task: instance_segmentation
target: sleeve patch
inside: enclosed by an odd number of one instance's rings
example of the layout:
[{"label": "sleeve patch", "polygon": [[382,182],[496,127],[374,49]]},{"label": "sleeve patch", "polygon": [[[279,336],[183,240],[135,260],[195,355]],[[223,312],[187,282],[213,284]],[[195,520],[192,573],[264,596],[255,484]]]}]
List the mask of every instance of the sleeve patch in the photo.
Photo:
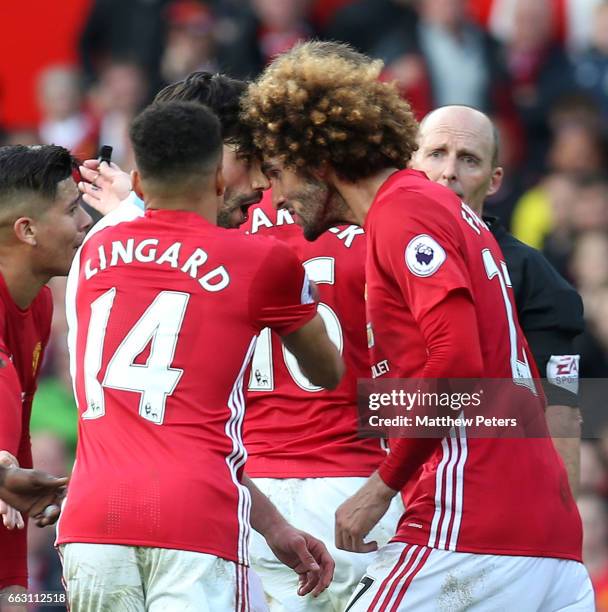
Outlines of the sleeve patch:
[{"label": "sleeve patch", "polygon": [[552,355],[547,363],[547,367],[546,376],[549,382],[570,392],[576,394],[578,393],[579,379],[579,367],[580,355],[562,355],[560,356]]},{"label": "sleeve patch", "polygon": [[422,234],[415,237],[410,241],[405,250],[405,261],[409,270],[415,275],[421,277],[426,277],[430,276],[436,272],[446,260],[446,254],[444,250],[435,239],[426,234]]},{"label": "sleeve patch", "polygon": [[305,273],[303,285],[301,292],[301,304],[310,304],[315,302],[313,295],[311,284],[307,273]]}]

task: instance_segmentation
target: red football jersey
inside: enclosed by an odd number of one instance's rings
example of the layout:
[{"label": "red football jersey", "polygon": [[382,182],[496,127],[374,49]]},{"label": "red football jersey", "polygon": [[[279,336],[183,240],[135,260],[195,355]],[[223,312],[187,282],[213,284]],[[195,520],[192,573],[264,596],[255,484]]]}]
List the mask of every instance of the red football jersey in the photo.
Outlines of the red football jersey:
[{"label": "red football jersey", "polygon": [[[0,450],[6,450],[17,458],[21,467],[32,468],[29,427],[33,397],[37,386],[37,378],[45,347],[49,339],[53,309],[50,289],[44,286],[27,310],[20,309],[13,300],[0,273],[0,385],[2,392],[2,409],[0,413]],[[7,530],[0,522],[0,589],[10,585],[27,586],[27,555],[26,530]]]},{"label": "red football jersey", "polygon": [[329,335],[342,352],[346,367],[346,374],[337,389],[329,391],[313,386],[300,371],[292,355],[283,347],[279,337],[266,328],[261,334],[254,354],[247,398],[247,412],[244,428],[244,437],[249,457],[246,468],[247,475],[256,477],[291,478],[350,476],[369,476],[386,455],[378,439],[361,439],[357,437],[356,385],[358,377],[368,376],[369,364],[365,323],[365,237],[363,229],[352,225],[333,228],[313,242],[307,241],[287,210],[275,211],[268,191],[261,204],[250,211],[248,223],[241,228],[248,233],[272,235],[284,241],[297,252],[311,280],[317,283],[320,295],[318,310],[325,322]]},{"label": "red football jersey", "polygon": [[251,496],[240,481],[246,457],[241,434],[245,406],[243,385],[259,331],[268,326],[285,336],[315,317],[316,310],[305,273],[294,253],[280,242],[262,238],[255,239],[214,226],[193,212],[154,210],[132,221],[114,224],[106,216],[99,230],[84,243],[75,261],[68,282],[69,341],[80,420],[76,462],[58,530],[58,542],[93,542],[169,548],[202,552],[246,564]]},{"label": "red football jersey", "polygon": [[[529,378],[536,373],[517,320],[512,289],[502,254],[487,226],[449,190],[428,180],[423,173],[401,170],[390,177],[379,190],[364,224],[368,235],[367,282],[367,305],[372,334],[373,376],[420,378],[428,357],[425,342],[418,323],[424,316],[435,313],[449,292],[459,290],[468,293],[474,302],[479,327],[470,334],[478,334],[483,360],[483,378]],[[406,512],[399,525],[396,540],[448,550],[478,553],[581,559],[581,521],[568,484],[566,472],[550,438],[510,439],[467,438],[464,426],[443,440],[418,473],[403,489]],[[543,401],[526,391],[533,407],[542,417]],[[405,444],[422,445],[422,440],[410,439]]]}]

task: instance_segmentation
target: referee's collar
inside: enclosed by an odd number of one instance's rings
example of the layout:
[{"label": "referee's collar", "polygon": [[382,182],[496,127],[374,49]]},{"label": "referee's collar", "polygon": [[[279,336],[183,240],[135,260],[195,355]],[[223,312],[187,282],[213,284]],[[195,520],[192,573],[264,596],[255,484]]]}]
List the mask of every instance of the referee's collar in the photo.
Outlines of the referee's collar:
[{"label": "referee's collar", "polygon": [[494,235],[502,234],[506,233],[506,229],[503,225],[498,217],[490,215],[483,215],[482,219],[488,226]]}]

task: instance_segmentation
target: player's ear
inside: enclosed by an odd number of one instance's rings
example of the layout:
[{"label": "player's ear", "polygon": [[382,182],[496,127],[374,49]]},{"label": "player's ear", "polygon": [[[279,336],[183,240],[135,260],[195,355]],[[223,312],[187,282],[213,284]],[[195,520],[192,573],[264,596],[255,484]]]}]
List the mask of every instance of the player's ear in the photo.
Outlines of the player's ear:
[{"label": "player's ear", "polygon": [[132,170],[130,174],[131,182],[133,190],[140,200],[144,200],[144,196],[141,184],[141,177],[138,170]]},{"label": "player's ear", "polygon": [[215,177],[215,189],[217,197],[222,197],[225,192],[225,181],[222,170],[222,166],[223,165],[219,164],[216,170]]},{"label": "player's ear", "polygon": [[407,163],[407,168],[410,169],[416,170],[419,165],[421,152],[420,154],[420,145],[418,145],[416,149],[412,154],[410,159]]},{"label": "player's ear", "polygon": [[36,229],[34,220],[28,217],[20,217],[13,223],[13,229],[18,240],[31,246],[37,246],[36,233]]},{"label": "player's ear", "polygon": [[320,180],[325,182],[333,176],[333,173],[328,163],[324,161],[319,167],[315,168],[312,172],[313,177],[318,180]]},{"label": "player's ear", "polygon": [[502,167],[498,166],[493,169],[491,180],[486,196],[492,195],[498,192],[502,184],[504,176],[504,171]]}]

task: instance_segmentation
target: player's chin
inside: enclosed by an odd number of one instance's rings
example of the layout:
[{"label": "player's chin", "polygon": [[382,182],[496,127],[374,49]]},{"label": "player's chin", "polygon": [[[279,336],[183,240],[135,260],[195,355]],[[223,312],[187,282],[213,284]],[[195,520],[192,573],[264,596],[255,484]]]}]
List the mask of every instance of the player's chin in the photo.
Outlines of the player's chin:
[{"label": "player's chin", "polygon": [[226,229],[238,229],[242,225],[248,220],[248,215],[246,210],[244,211],[240,208],[232,212],[229,217],[227,221],[223,224],[219,222],[219,225],[223,225]]},{"label": "player's chin", "polygon": [[50,267],[47,271],[49,276],[54,276],[63,277],[68,275],[70,270],[73,259],[76,251],[72,251],[61,261],[54,262],[54,265]]},{"label": "player's chin", "polygon": [[304,238],[308,241],[312,242],[318,239],[321,234],[324,233],[325,229],[322,229],[316,226],[308,224],[302,222],[298,224],[302,226]]}]

